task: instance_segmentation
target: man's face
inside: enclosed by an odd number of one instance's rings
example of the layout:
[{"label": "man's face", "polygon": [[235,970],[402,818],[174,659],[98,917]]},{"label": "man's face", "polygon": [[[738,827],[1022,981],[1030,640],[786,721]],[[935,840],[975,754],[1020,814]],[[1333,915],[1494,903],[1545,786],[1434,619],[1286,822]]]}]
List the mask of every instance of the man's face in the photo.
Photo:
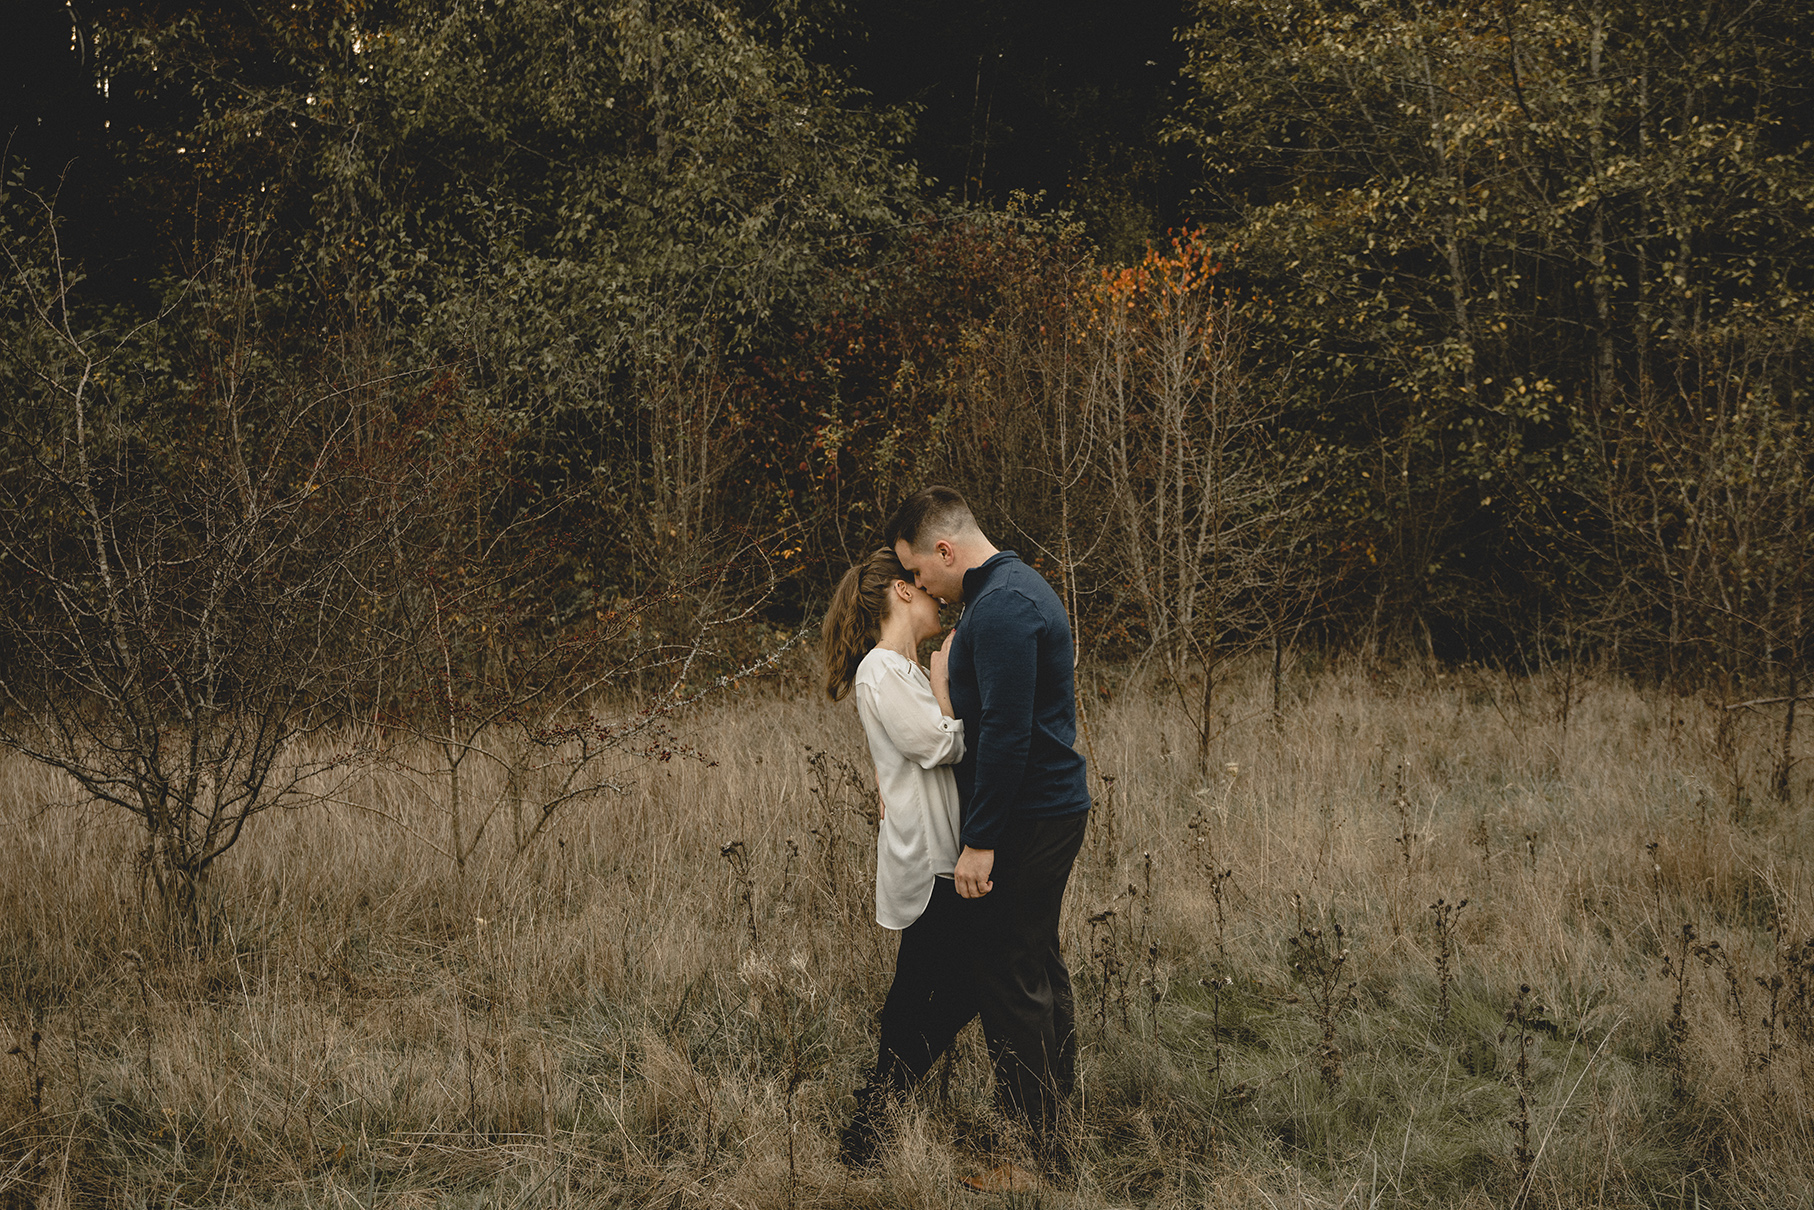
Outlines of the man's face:
[{"label": "man's face", "polygon": [[955,552],[951,543],[941,538],[925,550],[917,550],[903,538],[895,543],[895,552],[903,567],[914,575],[916,584],[930,595],[948,604],[962,601],[963,571],[957,565]]}]

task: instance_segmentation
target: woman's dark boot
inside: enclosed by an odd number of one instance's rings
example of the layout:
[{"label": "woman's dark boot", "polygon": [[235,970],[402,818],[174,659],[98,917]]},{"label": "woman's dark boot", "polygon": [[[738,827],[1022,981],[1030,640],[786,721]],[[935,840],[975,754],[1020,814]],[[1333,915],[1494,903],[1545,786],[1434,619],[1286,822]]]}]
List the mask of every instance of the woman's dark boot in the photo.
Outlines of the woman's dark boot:
[{"label": "woman's dark boot", "polygon": [[856,1091],[857,1109],[851,1120],[840,1133],[839,1158],[844,1165],[853,1170],[861,1170],[873,1167],[877,1160],[886,1118],[886,1090],[872,1083]]}]

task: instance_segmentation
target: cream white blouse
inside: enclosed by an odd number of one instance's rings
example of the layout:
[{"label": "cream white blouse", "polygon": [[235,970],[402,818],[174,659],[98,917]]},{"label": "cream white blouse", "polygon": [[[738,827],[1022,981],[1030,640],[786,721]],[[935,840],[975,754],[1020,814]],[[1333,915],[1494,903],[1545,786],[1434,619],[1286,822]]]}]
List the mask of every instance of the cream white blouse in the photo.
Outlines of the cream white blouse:
[{"label": "cream white blouse", "polygon": [[952,767],[965,753],[962,721],[944,715],[934,696],[928,674],[914,662],[891,650],[876,646],[863,658],[855,675],[853,691],[877,776],[885,811],[878,835],[876,902],[878,924],[890,929],[902,930],[919,918],[930,899],[937,875],[952,876],[959,853],[960,809]]}]

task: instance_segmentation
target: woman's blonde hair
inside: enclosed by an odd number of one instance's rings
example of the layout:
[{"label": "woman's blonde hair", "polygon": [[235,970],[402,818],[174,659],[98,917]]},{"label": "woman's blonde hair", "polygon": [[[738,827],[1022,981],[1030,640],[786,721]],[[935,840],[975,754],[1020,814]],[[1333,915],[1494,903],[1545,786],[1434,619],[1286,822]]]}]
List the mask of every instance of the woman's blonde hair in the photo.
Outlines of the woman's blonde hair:
[{"label": "woman's blonde hair", "polygon": [[862,562],[851,567],[839,582],[822,625],[821,648],[827,694],[834,702],[849,694],[859,663],[879,640],[882,624],[889,607],[887,601],[892,584],[897,581],[914,582],[891,549],[877,549]]}]

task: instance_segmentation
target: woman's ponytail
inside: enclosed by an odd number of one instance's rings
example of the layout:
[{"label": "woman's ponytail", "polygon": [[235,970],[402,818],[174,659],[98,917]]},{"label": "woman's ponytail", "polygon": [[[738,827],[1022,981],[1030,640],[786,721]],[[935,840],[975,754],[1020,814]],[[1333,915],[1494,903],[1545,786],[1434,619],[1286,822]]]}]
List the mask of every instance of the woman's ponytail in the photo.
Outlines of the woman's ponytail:
[{"label": "woman's ponytail", "polygon": [[839,581],[821,628],[821,650],[827,695],[836,702],[849,693],[859,664],[880,638],[881,626],[888,608],[887,597],[894,581],[912,582],[913,577],[905,570],[892,550],[878,548],[866,560],[851,567]]}]

